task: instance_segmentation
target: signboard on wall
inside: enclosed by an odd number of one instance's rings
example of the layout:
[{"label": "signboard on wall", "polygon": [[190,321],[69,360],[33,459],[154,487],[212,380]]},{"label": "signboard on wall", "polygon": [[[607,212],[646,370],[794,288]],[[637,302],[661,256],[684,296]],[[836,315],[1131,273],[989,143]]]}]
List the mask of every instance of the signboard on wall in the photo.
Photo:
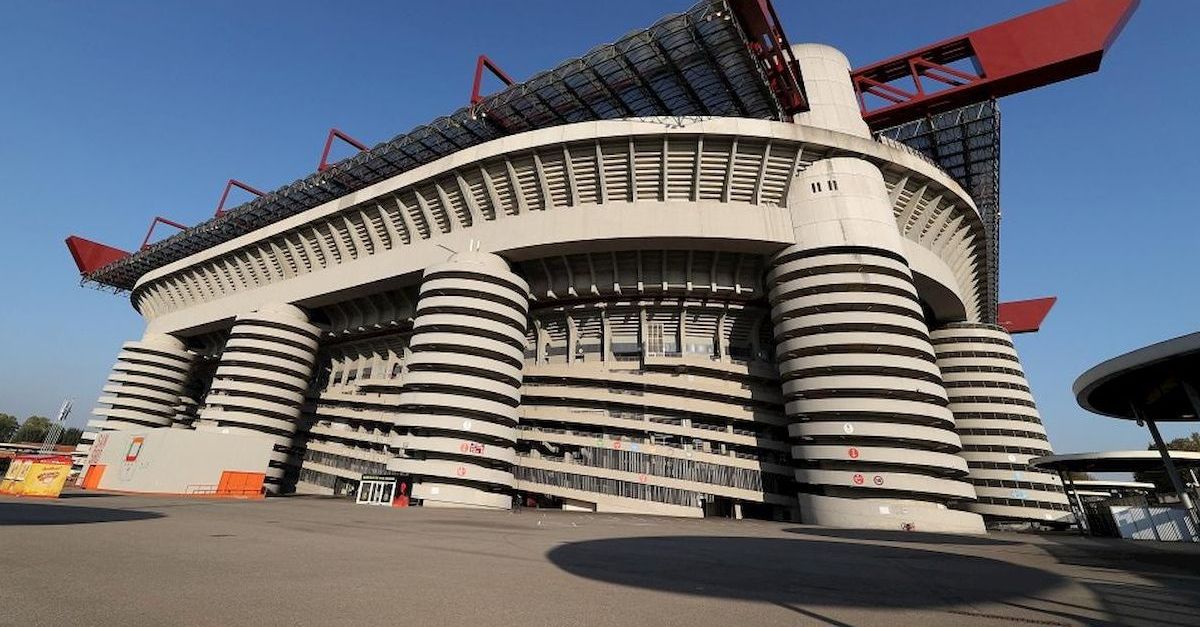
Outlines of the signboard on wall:
[{"label": "signboard on wall", "polygon": [[58,498],[70,473],[72,461],[70,456],[60,455],[22,455],[14,457],[3,480],[0,480],[0,494],[35,497]]},{"label": "signboard on wall", "polygon": [[145,436],[136,436],[131,439],[130,444],[125,456],[125,462],[136,462],[137,458],[140,453],[145,441]]}]

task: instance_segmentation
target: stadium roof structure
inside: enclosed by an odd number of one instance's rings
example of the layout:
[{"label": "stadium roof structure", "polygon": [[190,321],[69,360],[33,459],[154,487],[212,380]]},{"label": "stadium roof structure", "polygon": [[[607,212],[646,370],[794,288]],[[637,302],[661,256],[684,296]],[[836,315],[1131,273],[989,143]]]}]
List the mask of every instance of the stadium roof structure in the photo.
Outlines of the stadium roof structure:
[{"label": "stadium roof structure", "polygon": [[[731,116],[783,120],[806,108],[798,68],[769,3],[755,0],[704,0],[685,13],[665,17],[648,28],[628,35],[503,90],[299,180],[257,198],[127,256],[97,255],[108,264],[84,270],[84,280],[122,290],[130,290],[145,273],[468,147],[511,134],[568,123],[635,117]],[[67,241],[77,261],[102,245],[77,238]]]},{"label": "stadium roof structure", "polygon": [[[335,136],[360,149],[364,146],[333,129],[318,172],[266,194],[233,180],[229,182],[259,196],[215,217],[155,243],[146,242],[134,254],[73,235],[66,242],[85,283],[127,292],[148,272],[465,148],[507,135],[574,122],[641,117],[725,116],[785,120],[808,109],[800,70],[770,0],[703,0],[684,13],[671,16],[522,82],[514,82],[481,55],[470,105],[329,166],[324,159]],[[1102,56],[1136,8],[1139,0],[1069,0],[852,71],[864,118],[877,134],[901,141],[926,154],[971,192],[983,216],[989,240],[988,320],[997,318],[999,199],[999,120],[996,98],[1097,71]],[[484,66],[510,85],[489,97],[477,94]]]}]

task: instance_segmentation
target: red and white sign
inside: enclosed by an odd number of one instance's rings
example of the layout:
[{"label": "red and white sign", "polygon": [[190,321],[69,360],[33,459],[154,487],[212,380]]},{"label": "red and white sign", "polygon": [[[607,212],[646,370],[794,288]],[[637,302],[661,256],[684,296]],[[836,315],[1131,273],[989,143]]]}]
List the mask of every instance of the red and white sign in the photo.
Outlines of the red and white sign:
[{"label": "red and white sign", "polygon": [[864,482],[864,476],[861,474],[854,474],[853,477],[853,482],[857,485],[862,485]]},{"label": "red and white sign", "polygon": [[137,436],[132,438],[131,442],[124,460],[127,462],[135,462],[137,459],[144,444],[145,438],[144,436]]},{"label": "red and white sign", "polygon": [[460,444],[460,452],[470,454],[479,455],[483,455],[485,451],[485,446],[475,442],[464,442]]},{"label": "red and white sign", "polygon": [[848,455],[851,459],[855,459],[859,458],[860,454],[859,450],[855,447],[850,447],[848,450]]},{"label": "red and white sign", "polygon": [[467,475],[467,470],[465,466],[459,466],[457,469],[456,473],[459,477],[463,477]]}]

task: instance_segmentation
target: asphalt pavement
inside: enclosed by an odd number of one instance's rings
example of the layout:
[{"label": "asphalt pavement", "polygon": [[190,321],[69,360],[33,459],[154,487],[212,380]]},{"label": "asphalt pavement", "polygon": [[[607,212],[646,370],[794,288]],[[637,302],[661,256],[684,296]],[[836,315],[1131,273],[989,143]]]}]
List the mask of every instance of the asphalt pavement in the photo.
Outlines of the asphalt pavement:
[{"label": "asphalt pavement", "polygon": [[0,498],[0,625],[519,625],[523,626],[600,625],[921,625],[1200,625],[1200,551],[1199,546],[1014,533],[971,536],[837,530],[763,521],[699,520],[528,510],[519,513],[360,506],[341,499],[303,497],[234,501],[126,496],[73,492],[55,501]]}]

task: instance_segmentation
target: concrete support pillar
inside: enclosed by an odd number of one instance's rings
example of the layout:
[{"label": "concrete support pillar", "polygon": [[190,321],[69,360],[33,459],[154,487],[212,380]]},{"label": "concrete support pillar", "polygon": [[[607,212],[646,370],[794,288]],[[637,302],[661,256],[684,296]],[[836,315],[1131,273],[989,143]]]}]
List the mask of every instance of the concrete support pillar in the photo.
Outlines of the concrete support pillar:
[{"label": "concrete support pillar", "polygon": [[496,508],[510,508],[519,402],[528,314],[528,285],[497,255],[479,252],[456,253],[449,261],[429,268],[424,274],[411,342],[412,354],[400,399],[401,411],[392,445],[400,456],[388,463],[388,469],[413,476],[413,495],[427,506]]},{"label": "concrete support pillar", "polygon": [[949,324],[933,331],[931,336],[958,433],[965,448],[960,454],[968,463],[978,499],[966,509],[994,519],[1068,524],[1071,520],[1069,503],[1059,477],[1054,473],[1032,468],[1026,463],[1033,457],[1054,454],[1009,333],[998,325],[962,322]]},{"label": "concrete support pillar", "polygon": [[601,318],[602,342],[602,358],[605,363],[611,364],[616,360],[613,351],[613,337],[611,323],[609,317],[607,308],[604,307],[599,309]]},{"label": "concrete support pillar", "polygon": [[313,371],[320,329],[309,322],[307,314],[295,306],[282,304],[264,307],[255,312],[237,317],[218,364],[211,387],[199,415],[199,428],[260,436],[273,441],[274,449],[266,478],[266,489],[275,494],[285,488],[287,470],[298,466],[295,451],[297,423]]},{"label": "concrete support pillar", "polygon": [[815,163],[794,181],[788,201],[797,242],[771,259],[767,277],[778,364],[797,465],[796,480],[802,485],[799,500],[803,522],[832,526],[952,532],[983,532],[981,516],[951,508],[975,499],[973,487],[964,480],[968,465],[958,454],[960,447],[922,312],[880,171],[867,161],[851,158],[834,158]]}]

